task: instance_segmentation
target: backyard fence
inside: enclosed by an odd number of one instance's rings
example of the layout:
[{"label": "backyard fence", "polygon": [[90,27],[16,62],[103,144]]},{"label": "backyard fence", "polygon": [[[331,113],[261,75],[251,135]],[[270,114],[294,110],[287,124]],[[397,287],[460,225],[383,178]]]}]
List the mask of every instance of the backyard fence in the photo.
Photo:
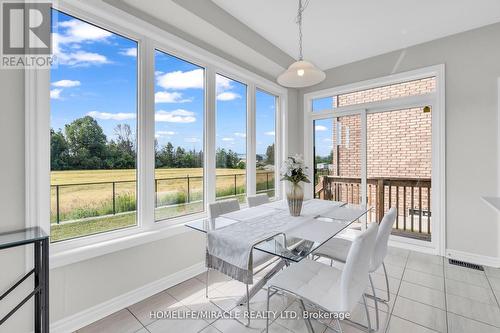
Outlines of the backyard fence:
[{"label": "backyard fence", "polygon": [[[110,191],[111,202],[107,205],[105,210],[81,216],[83,217],[98,217],[133,211],[136,209],[135,200],[136,180],[123,180],[121,181],[114,181],[79,183],[59,184],[51,185],[52,221],[58,224],[63,221],[80,218],[64,218],[61,213],[63,209],[61,199],[65,195],[64,191],[68,192],[88,189],[90,187],[94,187],[94,191]],[[181,204],[189,204],[203,202],[203,176],[194,176],[186,175],[185,177],[155,178],[155,208],[174,206]],[[216,175],[216,199],[244,196],[246,192],[246,173]],[[257,177],[257,193],[269,193],[274,191],[274,172],[258,172]],[[87,203],[74,195],[76,200],[82,200],[77,202],[75,210],[81,210]]]}]

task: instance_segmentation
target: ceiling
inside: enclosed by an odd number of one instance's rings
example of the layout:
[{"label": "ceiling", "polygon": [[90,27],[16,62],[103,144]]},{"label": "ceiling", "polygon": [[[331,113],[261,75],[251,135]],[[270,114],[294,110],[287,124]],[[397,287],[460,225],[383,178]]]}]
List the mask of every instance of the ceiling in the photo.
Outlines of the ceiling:
[{"label": "ceiling", "polygon": [[[322,69],[330,68],[461,32],[500,21],[500,0],[329,0],[311,0],[303,17],[304,49],[304,58],[311,61]],[[295,22],[298,0],[212,0],[216,4],[289,55],[296,58],[298,51],[297,26]]]}]

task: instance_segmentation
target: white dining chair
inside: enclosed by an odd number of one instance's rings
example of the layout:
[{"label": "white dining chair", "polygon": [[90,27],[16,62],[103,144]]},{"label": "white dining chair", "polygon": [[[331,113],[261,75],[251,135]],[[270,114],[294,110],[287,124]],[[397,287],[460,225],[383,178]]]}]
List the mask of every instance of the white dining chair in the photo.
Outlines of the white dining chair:
[{"label": "white dining chair", "polygon": [[249,207],[255,207],[270,202],[269,196],[267,194],[263,193],[263,194],[252,195],[247,197],[247,200]]},{"label": "white dining chair", "polygon": [[[298,299],[303,311],[306,311],[304,301],[318,309],[330,313],[347,313],[353,311],[362,297],[367,318],[367,330],[371,332],[371,325],[368,307],[364,291],[369,280],[369,272],[371,253],[374,249],[378,228],[377,223],[371,223],[366,230],[355,238],[349,250],[346,262],[343,269],[332,267],[310,259],[305,259],[293,265],[274,276],[268,283],[267,304],[267,311],[269,312],[270,297],[277,292],[282,292]],[[310,319],[307,315],[304,319],[309,332],[314,332]],[[342,332],[339,319],[337,319],[337,329],[330,327],[335,330]],[[266,318],[266,333],[269,328],[269,316]]]},{"label": "white dining chair", "polygon": [[[236,199],[229,199],[215,202],[208,205],[208,210],[209,218],[216,218],[224,214],[230,213],[236,211],[240,209],[239,201]],[[252,263],[249,262],[249,268],[252,267],[252,269],[261,266],[265,266],[257,270],[252,273],[256,274],[269,265],[263,265],[271,260],[273,256],[268,254],[261,251],[254,251],[252,257]],[[249,314],[250,312],[250,300],[249,285],[250,284],[246,283],[246,290],[247,308]],[[206,275],[206,298],[210,297],[208,294],[209,288],[209,274],[210,268],[207,268]],[[247,321],[247,327],[250,323],[250,317]]]},{"label": "white dining chair", "polygon": [[[373,296],[376,305],[378,301],[386,303],[390,302],[389,280],[384,262],[387,252],[389,239],[397,214],[397,210],[393,207],[385,214],[380,224],[378,231],[374,250],[371,254],[371,258],[369,272],[371,274],[378,270],[381,266],[383,269],[386,283],[387,295],[387,299],[378,298],[374,292]],[[333,261],[346,262],[348,253],[352,243],[350,240],[342,238],[332,238],[332,239],[317,249],[313,254],[314,256],[325,257]],[[377,331],[379,327],[379,315],[377,310],[376,315]]]},{"label": "white dining chair", "polygon": [[208,212],[209,218],[216,218],[223,214],[229,213],[235,211],[240,210],[239,200],[235,199],[231,199],[227,200],[223,200],[208,204]]}]

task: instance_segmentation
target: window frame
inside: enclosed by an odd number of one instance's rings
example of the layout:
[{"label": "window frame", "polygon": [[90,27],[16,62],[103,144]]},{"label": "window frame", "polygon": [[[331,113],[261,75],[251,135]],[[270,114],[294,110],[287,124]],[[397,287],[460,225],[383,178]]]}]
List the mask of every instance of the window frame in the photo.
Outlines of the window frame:
[{"label": "window frame", "polygon": [[[205,68],[204,139],[204,191],[205,205],[215,201],[215,118],[216,106],[215,77],[216,73],[229,77],[247,85],[247,155],[255,159],[248,147],[255,144],[255,93],[256,87],[278,97],[276,144],[276,171],[287,153],[284,143],[287,138],[285,130],[287,102],[287,89],[204,49],[104,2],[95,3],[60,0],[53,8],[95,25],[136,41],[138,45],[137,153],[137,225],[121,229],[66,240],[51,244],[51,268],[58,267],[94,257],[187,232],[186,222],[206,217],[206,212],[186,215],[156,222],[154,218],[154,131],[155,127],[154,80],[154,53],[156,49]],[[50,70],[44,69],[25,70],[25,189],[26,211],[25,218],[27,227],[40,226],[50,234]],[[248,165],[256,167],[247,161],[247,195],[254,194],[255,174]],[[284,185],[276,183],[276,196],[281,198]]]},{"label": "window frame", "polygon": [[[361,146],[362,152],[366,152],[366,126],[367,114],[374,112],[382,112],[412,107],[416,104],[433,104],[432,121],[432,196],[435,200],[434,215],[433,234],[432,241],[429,243],[391,235],[391,245],[444,256],[446,251],[446,176],[445,155],[446,151],[445,120],[445,65],[441,64],[368,80],[316,91],[304,94],[303,104],[304,158],[306,165],[312,168],[314,159],[312,146],[314,133],[313,124],[314,120],[325,119],[341,116],[346,116],[357,114],[361,114],[361,135],[362,141]],[[317,112],[312,112],[312,103],[313,99],[323,98],[416,80],[423,79],[430,77],[436,77],[436,90],[430,93],[351,105],[324,110]],[[366,199],[366,155],[362,153],[361,160],[362,194],[364,203]],[[312,197],[312,184],[305,184],[304,191],[307,198]]]}]

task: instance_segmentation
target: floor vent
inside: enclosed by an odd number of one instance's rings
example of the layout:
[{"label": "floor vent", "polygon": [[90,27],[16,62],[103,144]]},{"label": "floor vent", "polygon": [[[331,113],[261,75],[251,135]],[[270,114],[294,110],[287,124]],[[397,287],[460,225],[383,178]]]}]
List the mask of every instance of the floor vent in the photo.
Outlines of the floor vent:
[{"label": "floor vent", "polygon": [[453,259],[449,259],[449,263],[452,265],[455,265],[472,269],[481,271],[485,271],[484,270],[483,266],[475,264],[465,262]]}]

